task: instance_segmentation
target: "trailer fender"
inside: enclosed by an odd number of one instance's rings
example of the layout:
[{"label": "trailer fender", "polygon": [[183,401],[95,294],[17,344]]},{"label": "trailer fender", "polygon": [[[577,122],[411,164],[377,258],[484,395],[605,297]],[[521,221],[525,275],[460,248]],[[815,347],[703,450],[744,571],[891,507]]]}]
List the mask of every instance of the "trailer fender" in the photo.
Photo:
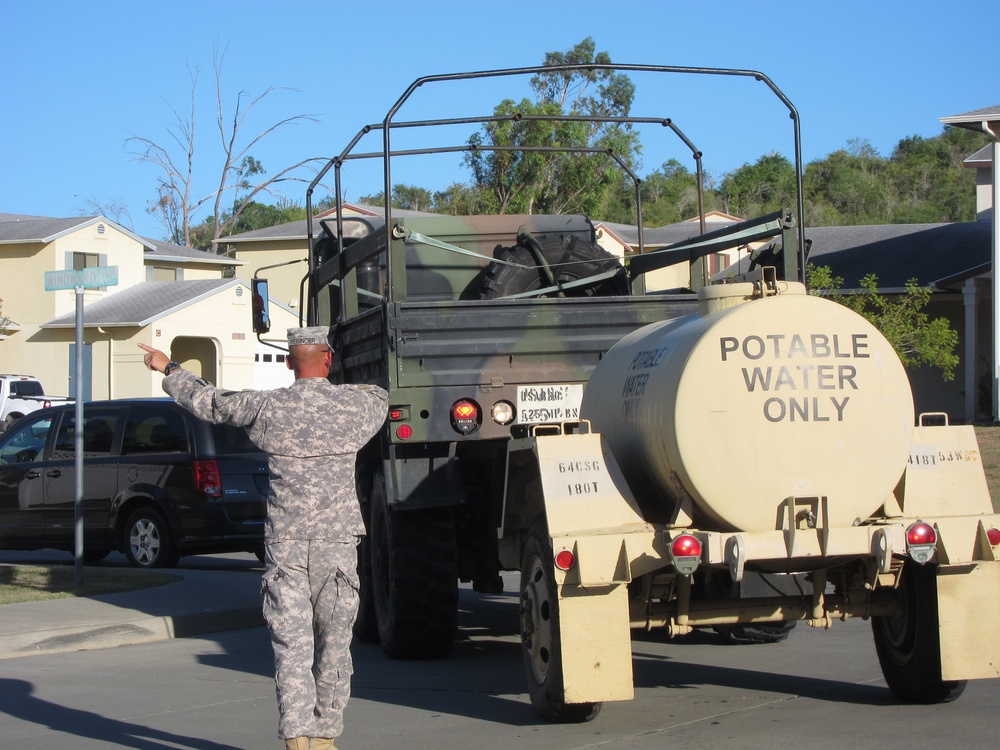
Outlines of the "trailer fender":
[{"label": "trailer fender", "polygon": [[992,678],[1000,677],[1000,642],[996,630],[1000,617],[1000,562],[992,561],[969,565],[939,565],[937,579],[942,675],[943,680],[958,680]]}]

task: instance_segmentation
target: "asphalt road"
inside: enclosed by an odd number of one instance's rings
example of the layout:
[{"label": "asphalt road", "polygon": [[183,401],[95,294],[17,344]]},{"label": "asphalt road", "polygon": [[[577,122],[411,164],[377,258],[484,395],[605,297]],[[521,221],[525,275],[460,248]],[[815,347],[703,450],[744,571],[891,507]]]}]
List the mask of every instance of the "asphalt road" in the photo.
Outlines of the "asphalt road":
[{"label": "asphalt road", "polygon": [[[878,746],[884,748],[972,748],[993,746],[993,717],[1000,700],[1000,681],[973,682],[957,702],[936,707],[898,704],[882,682],[867,622],[836,623],[828,633],[799,626],[785,643],[766,646],[723,646],[705,634],[669,642],[652,635],[641,635],[634,641],[635,700],[608,704],[592,723],[554,726],[536,718],[525,695],[516,632],[517,603],[513,595],[480,596],[463,589],[460,639],[450,659],[426,662],[396,662],[385,659],[377,647],[356,643],[354,688],[340,749],[475,750],[606,748],[615,750],[748,748]],[[110,748],[190,748],[202,750],[279,748],[269,646],[262,627],[212,636],[62,655],[29,657],[0,662],[0,746],[43,747],[48,750]],[[212,562],[245,570],[251,561]]]}]

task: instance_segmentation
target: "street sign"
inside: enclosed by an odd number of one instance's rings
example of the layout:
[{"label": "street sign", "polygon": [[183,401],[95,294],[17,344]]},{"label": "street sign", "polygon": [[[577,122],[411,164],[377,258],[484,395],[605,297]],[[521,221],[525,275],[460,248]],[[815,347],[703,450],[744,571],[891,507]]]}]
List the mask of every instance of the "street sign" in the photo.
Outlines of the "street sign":
[{"label": "street sign", "polygon": [[118,285],[118,266],[101,266],[75,270],[49,271],[44,273],[44,279],[45,291],[72,289],[80,287],[91,288],[114,286]]},{"label": "street sign", "polygon": [[75,424],[84,428],[75,430],[75,462],[74,536],[75,558],[75,583],[78,588],[83,585],[83,511],[82,502],[84,486],[83,459],[83,434],[86,428],[84,420],[82,383],[83,378],[82,354],[83,350],[84,296],[82,289],[116,286],[118,282],[118,266],[101,266],[75,270],[51,271],[44,273],[44,289],[48,291],[75,289],[75,332],[76,350],[75,373]]}]

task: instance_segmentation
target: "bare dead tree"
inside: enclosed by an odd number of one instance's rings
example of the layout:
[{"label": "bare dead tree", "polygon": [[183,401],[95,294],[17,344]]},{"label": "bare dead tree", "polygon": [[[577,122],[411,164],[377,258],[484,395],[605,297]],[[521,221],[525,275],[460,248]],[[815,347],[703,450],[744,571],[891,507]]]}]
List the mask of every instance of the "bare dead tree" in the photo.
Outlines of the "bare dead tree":
[{"label": "bare dead tree", "polygon": [[[134,149],[129,151],[137,161],[154,165],[160,172],[157,181],[157,200],[150,201],[147,211],[160,219],[174,244],[190,246],[194,215],[211,201],[213,225],[212,249],[217,252],[218,240],[239,217],[245,207],[262,194],[276,195],[275,186],[283,182],[306,182],[305,178],[297,175],[298,171],[319,160],[315,157],[303,159],[266,178],[263,165],[250,154],[263,140],[285,126],[305,121],[318,122],[316,115],[299,114],[283,118],[249,139],[240,139],[249,115],[256,106],[276,91],[293,89],[271,86],[252,98],[242,89],[237,95],[232,116],[227,115],[224,103],[222,76],[225,49],[220,53],[216,46],[213,55],[216,95],[216,122],[223,156],[217,187],[207,194],[197,194],[194,184],[195,172],[197,68],[188,67],[191,83],[190,113],[184,117],[167,101],[176,122],[166,130],[174,145],[164,146],[154,139],[133,135],[125,142]],[[223,202],[231,192],[234,200]],[[232,204],[232,210],[227,212],[224,207]]]},{"label": "bare dead tree", "polygon": [[91,198],[86,201],[88,215],[100,215],[105,217],[134,233],[134,224],[128,207],[122,199],[112,199],[105,201],[101,201],[94,198]]}]

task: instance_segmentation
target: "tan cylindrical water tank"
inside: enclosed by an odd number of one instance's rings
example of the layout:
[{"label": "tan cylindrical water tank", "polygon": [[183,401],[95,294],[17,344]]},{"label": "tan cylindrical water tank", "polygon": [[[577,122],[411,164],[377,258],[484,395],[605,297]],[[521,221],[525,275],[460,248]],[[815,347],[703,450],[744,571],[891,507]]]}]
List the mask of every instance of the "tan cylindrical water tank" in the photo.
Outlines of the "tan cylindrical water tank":
[{"label": "tan cylindrical water tank", "polygon": [[671,508],[684,493],[692,498],[697,521],[724,530],[760,531],[781,528],[784,499],[827,496],[830,525],[847,526],[876,512],[902,476],[913,435],[913,400],[906,373],[890,344],[874,326],[840,304],[806,294],[801,284],[783,284],[784,294],[745,301],[751,283],[709,287],[703,292],[702,314],[646,326],[623,339],[606,354],[586,385],[581,412],[609,440],[610,448],[649,520],[669,519]]}]

